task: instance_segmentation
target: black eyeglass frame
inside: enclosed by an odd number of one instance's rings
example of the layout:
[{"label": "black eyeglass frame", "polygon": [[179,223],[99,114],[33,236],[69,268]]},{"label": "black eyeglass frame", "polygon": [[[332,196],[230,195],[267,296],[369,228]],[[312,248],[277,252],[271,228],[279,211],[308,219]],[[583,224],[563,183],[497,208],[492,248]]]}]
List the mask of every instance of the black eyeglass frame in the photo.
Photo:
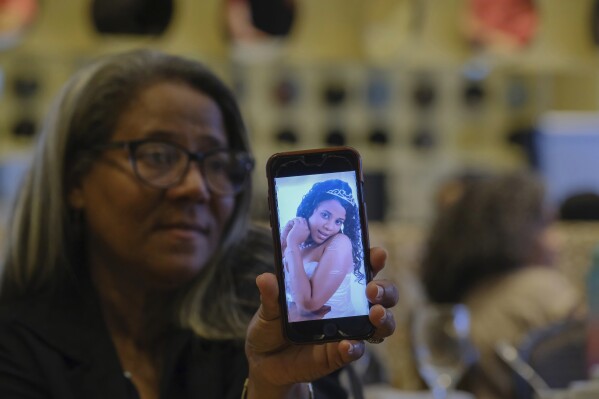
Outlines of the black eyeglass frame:
[{"label": "black eyeglass frame", "polygon": [[[203,178],[206,180],[208,187],[213,194],[222,195],[236,195],[243,191],[247,186],[249,179],[248,179],[255,165],[255,161],[248,152],[226,148],[217,148],[204,152],[193,152],[176,143],[167,140],[147,139],[138,139],[140,140],[118,141],[112,141],[102,144],[93,147],[93,150],[117,149],[121,148],[127,150],[129,162],[137,178],[145,184],[151,187],[161,189],[166,189],[180,184],[183,179],[189,171],[189,166],[192,161],[196,161],[201,169]],[[175,148],[187,155],[187,162],[180,176],[171,183],[167,185],[157,185],[141,176],[137,168],[136,149],[141,145],[148,143],[166,144]],[[207,179],[204,170],[204,159],[218,153],[227,153],[234,154],[237,160],[239,155],[246,157],[240,161],[240,166],[245,169],[246,176],[244,181],[234,192],[221,192],[215,191],[209,179]]]}]

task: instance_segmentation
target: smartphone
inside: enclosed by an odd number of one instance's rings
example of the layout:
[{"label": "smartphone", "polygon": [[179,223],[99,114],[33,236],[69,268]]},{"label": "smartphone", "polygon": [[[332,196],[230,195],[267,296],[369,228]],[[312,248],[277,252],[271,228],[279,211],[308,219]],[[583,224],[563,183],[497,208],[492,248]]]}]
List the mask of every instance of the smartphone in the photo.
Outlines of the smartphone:
[{"label": "smartphone", "polygon": [[368,315],[371,306],[366,296],[366,285],[373,278],[370,263],[366,208],[363,191],[363,178],[361,157],[355,149],[348,147],[332,147],[328,148],[278,153],[271,156],[266,165],[268,179],[270,220],[275,248],[275,263],[279,286],[279,297],[283,315],[283,328],[285,336],[290,342],[298,344],[330,342],[346,339],[366,339],[374,333],[374,326],[370,323]]}]

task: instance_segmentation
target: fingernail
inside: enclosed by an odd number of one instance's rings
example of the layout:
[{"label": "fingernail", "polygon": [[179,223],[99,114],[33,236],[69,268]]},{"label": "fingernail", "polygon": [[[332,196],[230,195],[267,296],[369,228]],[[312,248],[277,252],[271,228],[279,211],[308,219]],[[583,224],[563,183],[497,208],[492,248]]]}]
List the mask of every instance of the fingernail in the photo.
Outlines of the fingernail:
[{"label": "fingernail", "polygon": [[384,290],[381,286],[377,286],[377,294],[375,299],[377,300],[381,300],[383,296],[384,292]]},{"label": "fingernail", "polygon": [[355,345],[354,344],[350,344],[348,350],[348,354],[351,354],[349,355],[353,354],[355,347]]},{"label": "fingernail", "polygon": [[383,315],[380,319],[380,322],[383,323],[384,323],[387,317],[387,311],[385,311]]}]

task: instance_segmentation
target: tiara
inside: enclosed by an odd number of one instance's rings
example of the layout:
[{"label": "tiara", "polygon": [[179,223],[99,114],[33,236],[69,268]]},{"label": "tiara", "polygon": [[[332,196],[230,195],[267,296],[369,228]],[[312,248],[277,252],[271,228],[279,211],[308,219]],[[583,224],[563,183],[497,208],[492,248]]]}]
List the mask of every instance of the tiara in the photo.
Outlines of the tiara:
[{"label": "tiara", "polygon": [[345,190],[341,189],[332,189],[325,192],[327,193],[342,199],[347,202],[353,206],[355,205],[354,199],[352,195],[348,194]]}]

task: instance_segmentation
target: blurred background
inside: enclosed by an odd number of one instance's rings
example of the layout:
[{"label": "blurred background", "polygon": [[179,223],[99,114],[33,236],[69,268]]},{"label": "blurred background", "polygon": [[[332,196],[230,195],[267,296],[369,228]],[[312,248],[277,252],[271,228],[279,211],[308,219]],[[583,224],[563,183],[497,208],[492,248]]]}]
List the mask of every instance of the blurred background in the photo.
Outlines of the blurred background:
[{"label": "blurred background", "polygon": [[[372,243],[389,248],[391,266],[387,273],[405,285],[403,304],[409,304],[409,270],[418,255],[422,227],[433,217],[440,185],[455,177],[518,169],[536,169],[546,181],[550,205],[557,209],[567,198],[582,192],[599,192],[599,0],[102,0],[0,0],[0,217],[5,219],[7,206],[30,157],[31,145],[57,90],[77,67],[101,54],[141,47],[153,47],[202,60],[229,84],[238,97],[250,134],[256,158],[254,215],[257,220],[267,218],[265,164],[272,152],[335,145],[352,145],[363,155]],[[567,275],[582,288],[590,256],[589,248],[599,240],[598,228],[565,225]],[[394,385],[411,388],[419,386],[419,380],[404,363],[401,329],[396,340],[386,344],[395,356],[387,360]]]},{"label": "blurred background", "polygon": [[[439,182],[454,174],[528,167],[539,168],[551,178],[551,199],[559,203],[573,190],[599,187],[599,177],[585,176],[591,170],[580,165],[593,144],[599,101],[598,57],[599,5],[593,0],[304,0],[60,0],[0,0],[0,158],[2,165],[0,196],[9,196],[38,127],[54,93],[76,67],[99,54],[148,45],[205,61],[236,91],[249,128],[258,162],[256,170],[256,216],[265,216],[265,159],[275,151],[344,144],[356,147],[363,155],[371,220],[387,222],[425,220],[431,216],[432,197]],[[578,167],[581,173],[576,182],[563,182],[566,167]],[[565,132],[584,136],[585,143],[561,137]],[[577,165],[563,165],[578,151]]]}]

